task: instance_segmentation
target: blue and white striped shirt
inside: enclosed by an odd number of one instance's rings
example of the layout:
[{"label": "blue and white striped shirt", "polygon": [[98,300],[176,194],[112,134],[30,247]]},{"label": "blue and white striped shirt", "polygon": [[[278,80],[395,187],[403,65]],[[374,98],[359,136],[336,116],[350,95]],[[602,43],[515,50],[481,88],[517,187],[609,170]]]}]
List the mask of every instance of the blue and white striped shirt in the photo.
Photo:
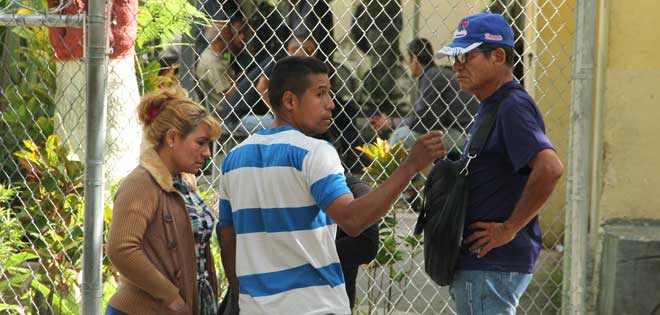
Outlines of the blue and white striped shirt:
[{"label": "blue and white striped shirt", "polygon": [[251,136],[229,153],[222,163],[220,198],[220,226],[234,226],[236,237],[236,272],[239,280],[240,294],[239,303],[242,314],[350,314],[349,303],[345,290],[344,280],[335,245],[336,224],[323,210],[339,196],[351,193],[345,181],[344,171],[336,151],[328,142],[309,137],[289,125],[276,128],[263,130]]}]

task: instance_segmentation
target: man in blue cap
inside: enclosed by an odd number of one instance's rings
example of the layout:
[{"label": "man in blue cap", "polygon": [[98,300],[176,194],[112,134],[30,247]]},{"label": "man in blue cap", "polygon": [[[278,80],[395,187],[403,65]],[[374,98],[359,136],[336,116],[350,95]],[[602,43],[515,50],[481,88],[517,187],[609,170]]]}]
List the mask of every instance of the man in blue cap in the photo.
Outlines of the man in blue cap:
[{"label": "man in blue cap", "polygon": [[453,281],[450,286],[450,293],[457,306],[457,314],[515,314],[519,300],[531,280],[535,262],[539,254],[541,246],[541,235],[538,219],[539,212],[550,196],[563,172],[563,166],[545,132],[545,126],[541,113],[533,100],[513,77],[512,70],[515,63],[513,30],[501,15],[484,13],[470,16],[461,20],[455,32],[452,43],[437,52],[436,57],[449,56],[461,88],[472,93],[480,100],[479,111],[470,131],[472,136],[482,123],[485,111],[497,110],[495,124],[481,152],[470,162],[468,179],[469,191],[465,223],[464,242]]}]

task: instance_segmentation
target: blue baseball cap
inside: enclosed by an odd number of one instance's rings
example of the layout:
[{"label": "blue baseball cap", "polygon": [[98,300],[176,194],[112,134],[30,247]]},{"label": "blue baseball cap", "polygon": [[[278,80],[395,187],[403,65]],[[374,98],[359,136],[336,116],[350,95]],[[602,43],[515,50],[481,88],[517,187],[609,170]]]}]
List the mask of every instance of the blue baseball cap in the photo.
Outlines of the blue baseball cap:
[{"label": "blue baseball cap", "polygon": [[447,56],[456,56],[467,53],[485,43],[502,45],[514,48],[514,36],[513,31],[503,16],[498,14],[486,13],[480,13],[463,18],[459,23],[454,35],[453,40],[447,47],[444,47],[435,53],[436,58]]}]

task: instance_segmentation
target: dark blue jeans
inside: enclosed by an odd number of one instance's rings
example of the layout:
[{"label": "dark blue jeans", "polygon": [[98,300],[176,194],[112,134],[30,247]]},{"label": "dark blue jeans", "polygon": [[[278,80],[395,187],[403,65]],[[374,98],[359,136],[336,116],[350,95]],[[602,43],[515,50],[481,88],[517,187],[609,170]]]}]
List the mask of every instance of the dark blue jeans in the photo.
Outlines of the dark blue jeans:
[{"label": "dark blue jeans", "polygon": [[105,315],[129,315],[125,313],[116,309],[109,305],[107,305],[105,313]]}]

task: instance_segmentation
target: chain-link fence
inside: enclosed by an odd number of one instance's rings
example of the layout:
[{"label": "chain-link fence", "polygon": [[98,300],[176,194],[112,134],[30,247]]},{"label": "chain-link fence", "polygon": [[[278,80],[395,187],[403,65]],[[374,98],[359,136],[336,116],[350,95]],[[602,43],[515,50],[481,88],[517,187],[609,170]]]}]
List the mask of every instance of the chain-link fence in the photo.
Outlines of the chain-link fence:
[{"label": "chain-link fence", "polygon": [[[214,148],[214,156],[198,179],[208,199],[216,199],[218,166],[226,152],[253,132],[273,122],[264,93],[273,61],[290,54],[316,55],[330,67],[332,91],[335,103],[333,127],[325,136],[335,145],[348,171],[374,185],[387,175],[389,160],[371,156],[371,150],[397,150],[378,141],[377,137],[406,148],[417,134],[433,128],[447,131],[446,144],[458,153],[478,104],[470,95],[460,92],[447,60],[427,61],[419,47],[429,44],[436,50],[449,41],[460,17],[487,10],[505,15],[515,28],[517,61],[514,72],[537,102],[544,115],[549,134],[565,161],[566,156],[571,64],[573,1],[552,0],[444,1],[410,0],[304,0],[292,1],[244,0],[132,0],[112,2],[108,9],[107,116],[105,217],[106,227],[111,217],[113,186],[137,164],[141,134],[134,112],[140,95],[177,82],[187,88],[191,97],[213,110],[223,122],[223,134]],[[72,22],[46,27],[52,16],[85,14],[86,0],[8,1],[0,1],[3,24],[18,25],[0,27],[2,66],[0,108],[0,218],[4,233],[0,233],[0,314],[77,314],[81,295],[84,157],[85,153],[85,28]],[[424,273],[421,239],[412,234],[424,176],[415,179],[380,225],[381,244],[376,259],[358,272],[356,314],[454,314],[447,289],[438,287]],[[558,314],[561,306],[564,185],[547,204],[541,218],[545,242],[532,283],[518,307],[521,314]],[[104,259],[103,280],[106,300],[116,288],[116,274]],[[22,18],[32,23],[13,23]]]}]

